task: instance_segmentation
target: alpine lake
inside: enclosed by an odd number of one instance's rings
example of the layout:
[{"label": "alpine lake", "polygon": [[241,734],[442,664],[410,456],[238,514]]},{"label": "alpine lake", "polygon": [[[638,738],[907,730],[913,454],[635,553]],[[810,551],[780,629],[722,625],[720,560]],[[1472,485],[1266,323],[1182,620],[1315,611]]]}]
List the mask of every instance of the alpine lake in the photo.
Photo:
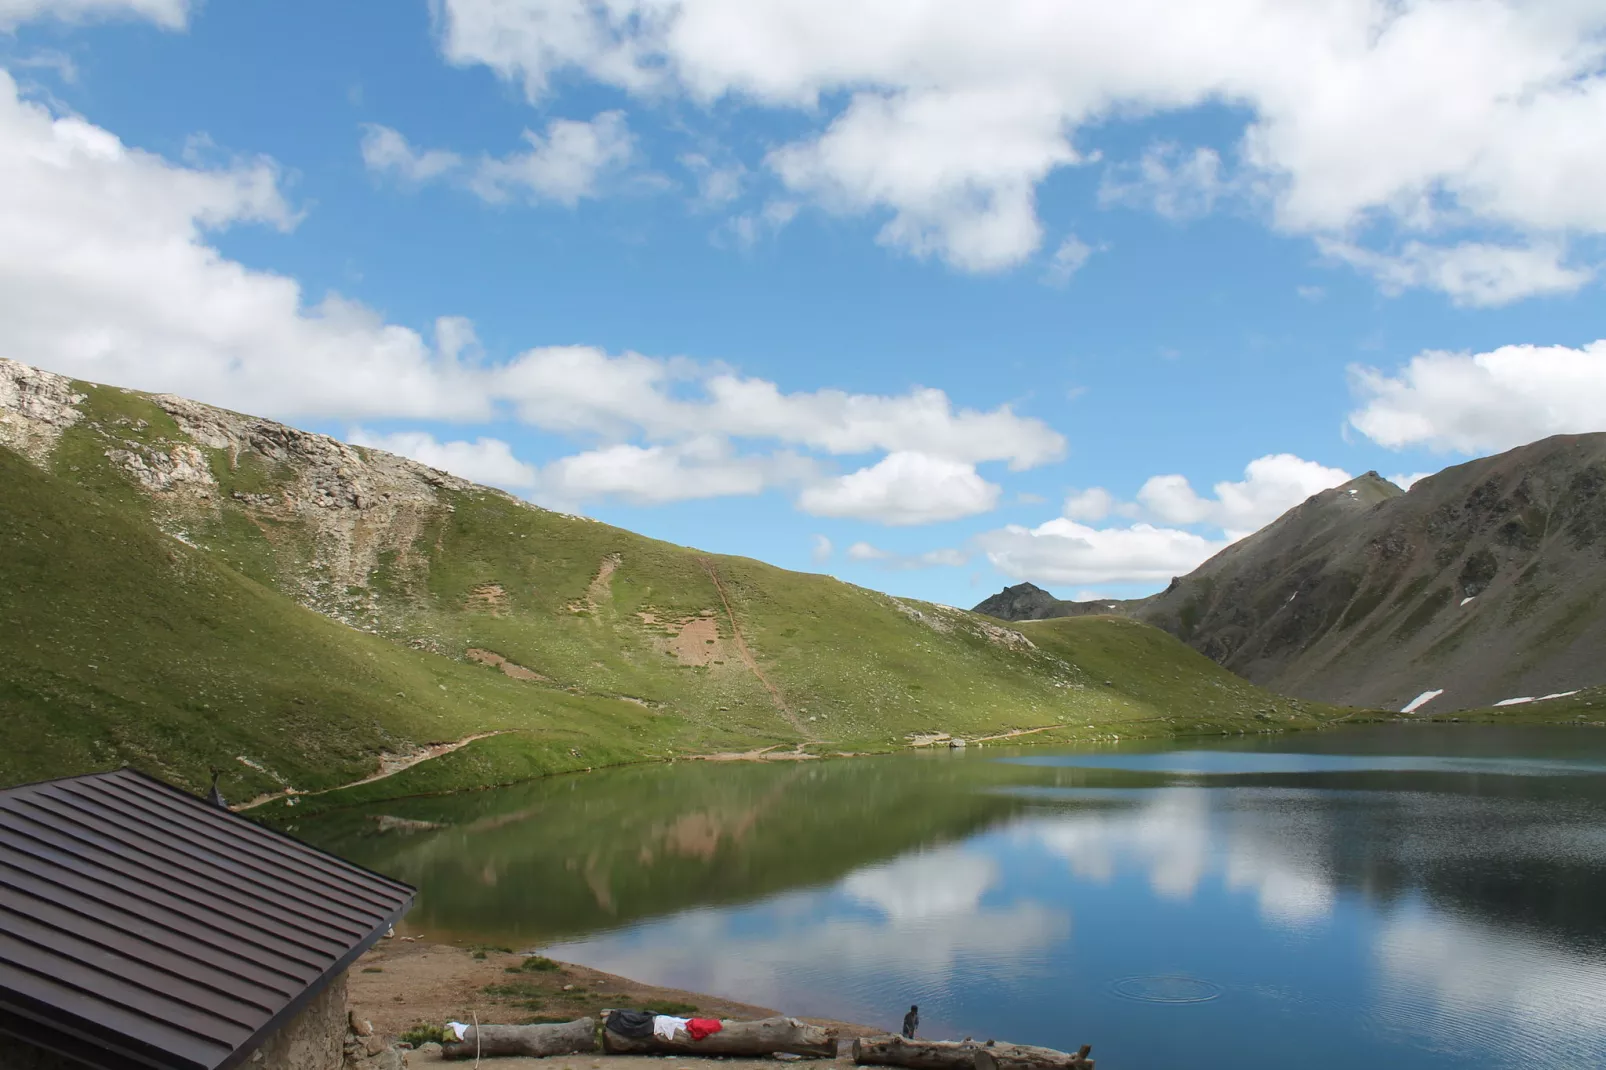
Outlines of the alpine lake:
[{"label": "alpine lake", "polygon": [[1565,1070],[1606,1066],[1606,729],[1400,724],[1297,734],[1064,750],[974,748],[874,758],[768,763],[691,761],[599,771],[460,795],[400,800],[301,822],[295,834],[420,888],[404,932],[457,943],[511,946],[658,984],[895,1030],[909,1004],[920,1004],[923,1038],[991,1038],[1073,1050],[1085,1042],[1107,1070],[1226,1065],[1246,1070],[1432,1070],[1467,1066]]}]

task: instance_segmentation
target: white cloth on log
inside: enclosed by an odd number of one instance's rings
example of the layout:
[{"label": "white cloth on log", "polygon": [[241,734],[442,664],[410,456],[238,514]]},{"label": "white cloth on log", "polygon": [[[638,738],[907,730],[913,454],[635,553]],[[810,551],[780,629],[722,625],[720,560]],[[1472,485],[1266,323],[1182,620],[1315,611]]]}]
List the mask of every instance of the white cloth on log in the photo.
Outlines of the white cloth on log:
[{"label": "white cloth on log", "polygon": [[654,1020],[654,1034],[666,1041],[673,1041],[677,1032],[686,1028],[690,1019],[663,1015],[657,1015]]}]

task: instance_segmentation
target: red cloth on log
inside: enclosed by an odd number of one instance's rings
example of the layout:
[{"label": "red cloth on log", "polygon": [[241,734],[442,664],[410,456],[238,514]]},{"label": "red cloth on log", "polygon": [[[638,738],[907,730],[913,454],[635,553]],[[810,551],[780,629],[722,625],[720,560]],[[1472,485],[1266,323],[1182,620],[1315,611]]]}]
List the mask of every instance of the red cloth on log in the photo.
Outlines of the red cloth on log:
[{"label": "red cloth on log", "polygon": [[699,1041],[709,1035],[722,1031],[722,1024],[720,1020],[701,1018],[694,1018],[687,1022],[686,1029],[692,1040]]}]

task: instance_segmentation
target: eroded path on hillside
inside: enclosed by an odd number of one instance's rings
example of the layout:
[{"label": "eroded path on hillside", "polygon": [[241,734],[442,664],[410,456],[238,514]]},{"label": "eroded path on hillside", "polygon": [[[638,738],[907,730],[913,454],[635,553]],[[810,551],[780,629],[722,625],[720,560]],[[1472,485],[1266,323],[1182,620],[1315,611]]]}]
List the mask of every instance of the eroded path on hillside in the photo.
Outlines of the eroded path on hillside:
[{"label": "eroded path on hillside", "polygon": [[699,562],[709,577],[723,605],[730,627],[734,645],[742,661],[769,693],[776,708],[783,718],[803,736],[810,739],[814,737],[787,704],[779,689],[763,672],[746,643],[736,618],[725,587],[715,565],[711,559],[703,558]]},{"label": "eroded path on hillside", "polygon": [[234,812],[249,810],[279,799],[320,795],[373,783],[388,778],[422,763],[452,753],[478,740],[505,734],[505,729],[471,735],[453,742],[434,744],[403,755],[381,755],[379,772],[350,783],[313,791],[297,791],[291,787],[276,793],[259,796],[247,802],[230,807]]}]

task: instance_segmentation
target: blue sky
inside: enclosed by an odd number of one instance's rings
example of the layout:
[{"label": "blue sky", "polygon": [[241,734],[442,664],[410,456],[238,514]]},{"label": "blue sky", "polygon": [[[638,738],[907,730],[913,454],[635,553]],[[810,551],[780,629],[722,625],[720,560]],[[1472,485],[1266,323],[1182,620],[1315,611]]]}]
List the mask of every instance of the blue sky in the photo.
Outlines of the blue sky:
[{"label": "blue sky", "polygon": [[1599,265],[1606,205],[1595,190],[1606,161],[1606,10],[1568,0],[1518,4],[1152,0],[1128,7],[1042,0],[900,3],[834,0],[395,0],[346,3],[149,0],[0,0],[0,173],[0,355],[104,382],[180,393],[387,449],[660,538],[963,606],[1025,578],[1065,596],[1143,594],[1316,491],[1370,469],[1407,477],[1555,433],[1606,430],[1606,349]]}]

